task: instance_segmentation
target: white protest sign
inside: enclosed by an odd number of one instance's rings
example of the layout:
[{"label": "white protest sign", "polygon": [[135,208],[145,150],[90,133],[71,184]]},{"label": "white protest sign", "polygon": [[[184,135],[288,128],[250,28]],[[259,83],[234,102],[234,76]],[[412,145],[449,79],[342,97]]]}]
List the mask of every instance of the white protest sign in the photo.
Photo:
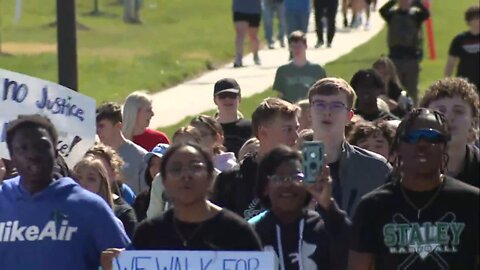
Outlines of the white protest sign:
[{"label": "white protest sign", "polygon": [[33,114],[39,114],[47,116],[54,124],[59,135],[57,147],[58,153],[64,157],[68,165],[73,166],[84,155],[85,151],[93,145],[95,140],[96,127],[95,120],[95,100],[58,84],[25,75],[1,69],[0,70],[0,157],[9,158],[6,142],[6,130],[8,122],[15,119],[20,115]]},{"label": "white protest sign", "polygon": [[132,251],[123,251],[113,262],[113,269],[116,270],[205,270],[274,270],[275,257],[273,251],[253,252],[241,251],[243,252],[227,251]]}]

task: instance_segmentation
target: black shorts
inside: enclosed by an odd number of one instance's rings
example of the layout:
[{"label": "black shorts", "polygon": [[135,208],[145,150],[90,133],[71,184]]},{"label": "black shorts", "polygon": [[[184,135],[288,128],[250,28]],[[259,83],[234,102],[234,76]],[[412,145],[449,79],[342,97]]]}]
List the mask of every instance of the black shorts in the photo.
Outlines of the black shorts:
[{"label": "black shorts", "polygon": [[261,16],[260,14],[250,14],[246,13],[234,12],[233,15],[233,21],[236,22],[244,21],[248,22],[249,27],[254,27],[258,28],[260,24]]}]

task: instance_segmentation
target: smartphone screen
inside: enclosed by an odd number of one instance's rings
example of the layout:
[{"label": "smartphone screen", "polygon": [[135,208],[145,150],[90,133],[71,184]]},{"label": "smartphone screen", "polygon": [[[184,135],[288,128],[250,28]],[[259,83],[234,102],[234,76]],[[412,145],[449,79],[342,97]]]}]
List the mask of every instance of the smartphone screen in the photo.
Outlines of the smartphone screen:
[{"label": "smartphone screen", "polygon": [[323,142],[319,141],[307,141],[303,143],[302,150],[304,160],[303,161],[304,182],[309,183],[314,183],[317,177],[320,173],[323,165],[324,147]]}]

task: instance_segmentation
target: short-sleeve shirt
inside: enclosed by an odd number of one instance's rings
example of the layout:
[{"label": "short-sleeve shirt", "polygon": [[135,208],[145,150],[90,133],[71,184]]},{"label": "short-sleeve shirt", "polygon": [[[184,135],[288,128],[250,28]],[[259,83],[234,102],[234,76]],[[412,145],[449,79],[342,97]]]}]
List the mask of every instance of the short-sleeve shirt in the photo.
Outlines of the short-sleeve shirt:
[{"label": "short-sleeve shirt", "polygon": [[480,74],[479,76],[480,50],[480,34],[474,35],[469,32],[465,32],[456,36],[452,41],[450,45],[449,54],[450,56],[459,57],[459,63],[457,69],[457,76],[466,78],[477,86],[477,90],[478,92]]},{"label": "short-sleeve shirt", "polygon": [[135,233],[133,241],[133,245],[135,249],[144,250],[213,250],[246,251],[257,251],[261,250],[260,240],[252,227],[237,215],[225,209],[223,209],[213,217],[200,223],[188,223],[177,220],[174,216],[173,208],[169,210],[160,216],[145,220],[139,225]]},{"label": "short-sleeve shirt", "polygon": [[[420,269],[424,270],[437,269],[476,269],[476,259],[479,253],[478,235],[479,217],[478,213],[480,193],[479,189],[446,176],[443,184],[437,189],[425,192],[401,191],[399,181],[393,181],[366,195],[360,202],[353,219],[353,233],[349,249],[359,252],[375,254],[374,266],[375,270],[406,269]],[[411,204],[407,202],[407,196],[419,209],[430,203],[427,207],[418,214],[418,210],[413,208]],[[435,196],[434,200],[429,202]]]},{"label": "short-sleeve shirt", "polygon": [[151,151],[158,143],[170,144],[170,142],[166,134],[160,131],[155,130],[148,128],[143,133],[139,135],[133,136],[132,141],[143,148],[148,151]]},{"label": "short-sleeve shirt", "polygon": [[317,81],[326,77],[326,72],[320,65],[308,62],[303,66],[299,67],[293,64],[293,62],[282,66],[277,69],[273,86],[273,90],[279,91],[282,95],[282,99],[293,103],[299,100],[307,98],[309,88]]}]

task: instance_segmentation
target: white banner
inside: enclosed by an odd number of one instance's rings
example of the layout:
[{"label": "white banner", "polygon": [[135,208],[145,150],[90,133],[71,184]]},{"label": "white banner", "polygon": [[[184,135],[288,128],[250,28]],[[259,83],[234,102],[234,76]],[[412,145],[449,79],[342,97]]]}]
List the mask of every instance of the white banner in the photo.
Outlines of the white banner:
[{"label": "white banner", "polygon": [[145,270],[273,270],[275,257],[273,251],[255,252],[211,251],[123,251],[113,262],[113,270],[136,270],[140,269]]},{"label": "white banner", "polygon": [[47,116],[54,124],[59,135],[57,150],[59,154],[63,156],[69,166],[73,166],[84,155],[85,151],[93,145],[95,140],[96,127],[95,116],[95,100],[65,87],[54,83],[25,75],[1,69],[0,70],[0,157],[9,159],[9,155],[5,141],[6,137],[6,130],[8,122],[15,119],[20,115],[33,114],[39,114]]}]

